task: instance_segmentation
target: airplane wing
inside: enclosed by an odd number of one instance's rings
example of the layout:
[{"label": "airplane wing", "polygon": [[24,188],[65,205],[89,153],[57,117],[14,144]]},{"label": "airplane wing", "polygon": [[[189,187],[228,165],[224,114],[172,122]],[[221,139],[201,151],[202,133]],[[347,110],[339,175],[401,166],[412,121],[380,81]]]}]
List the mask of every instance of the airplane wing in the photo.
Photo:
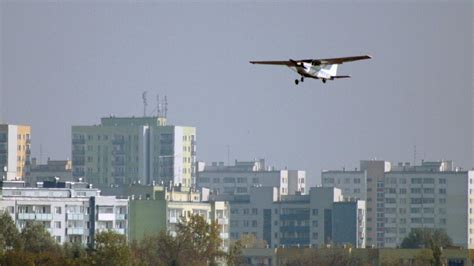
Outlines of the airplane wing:
[{"label": "airplane wing", "polygon": [[339,58],[335,58],[317,59],[309,59],[301,60],[299,61],[308,62],[316,62],[320,64],[341,64],[345,62],[351,62],[353,61],[364,60],[372,58],[370,55],[363,55],[363,56],[343,57]]},{"label": "airplane wing", "polygon": [[291,66],[295,66],[295,61],[250,61],[251,64],[258,64],[275,65],[280,65]]}]

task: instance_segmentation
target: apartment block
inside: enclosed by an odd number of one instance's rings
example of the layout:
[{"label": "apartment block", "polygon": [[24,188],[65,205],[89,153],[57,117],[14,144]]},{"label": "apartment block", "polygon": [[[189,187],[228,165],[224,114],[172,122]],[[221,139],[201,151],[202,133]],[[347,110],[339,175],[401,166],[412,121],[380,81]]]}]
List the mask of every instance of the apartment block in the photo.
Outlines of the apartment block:
[{"label": "apartment block", "polygon": [[72,126],[72,154],[73,174],[75,178],[84,177],[87,182],[101,186],[114,184],[123,185],[134,183],[149,184],[155,183],[167,185],[171,183],[175,185],[191,186],[195,178],[196,128],[166,125],[166,117],[112,117],[102,118],[100,125],[86,126]]},{"label": "apartment block", "polygon": [[30,171],[31,139],[31,127],[24,125],[18,125],[0,124],[0,176],[6,180],[24,180],[29,175]]},{"label": "apartment block", "polygon": [[49,157],[46,164],[42,164],[38,163],[36,158],[32,158],[31,162],[30,173],[26,180],[27,186],[36,186],[37,182],[51,181],[55,181],[57,179],[64,182],[67,181],[74,181],[72,175],[72,160],[51,160]]},{"label": "apartment block", "polygon": [[259,186],[268,187],[277,187],[281,195],[285,195],[299,193],[305,193],[306,185],[306,172],[301,170],[276,170],[272,167],[266,167],[264,159],[250,161],[235,161],[235,165],[226,165],[222,162],[219,163],[215,162],[210,165],[200,162],[197,173],[196,186],[209,188],[214,196],[223,194],[232,195],[242,195],[249,194],[251,187]]},{"label": "apartment block", "polygon": [[209,191],[205,189],[203,190],[196,190],[185,187],[174,187],[152,186],[133,185],[128,188],[127,192],[130,196],[130,239],[135,240],[141,240],[145,235],[156,234],[163,230],[169,231],[174,236],[176,233],[176,226],[183,218],[187,218],[191,215],[201,215],[207,222],[215,221],[219,224],[220,236],[223,241],[223,249],[227,250],[229,243],[229,206],[227,202],[223,201],[209,201]]},{"label": "apartment block", "polygon": [[2,183],[1,193],[0,208],[7,211],[15,222],[19,230],[23,229],[28,222],[41,222],[48,232],[55,238],[58,243],[72,242],[93,245],[95,233],[107,230],[113,230],[120,234],[128,235],[128,199],[120,199],[109,196],[101,196],[98,189],[91,188],[88,184],[82,183],[60,182],[44,182],[42,187],[25,187],[25,182],[12,182],[6,181]]},{"label": "apartment block", "polygon": [[[412,165],[408,163],[398,163],[395,167],[384,161],[361,161],[361,172],[353,175],[338,175],[332,171],[322,172],[322,182],[324,187],[336,187],[344,191],[359,188],[366,191],[365,199],[363,194],[355,195],[367,201],[367,241],[368,245],[380,247],[397,247],[413,228],[431,228],[444,229],[456,245],[468,248],[474,247],[474,215],[473,211],[474,205],[474,171],[466,171],[454,167],[451,161],[428,162],[422,161],[421,165]],[[363,173],[366,177],[366,187],[360,187],[354,180]],[[349,178],[348,182],[344,181]]]},{"label": "apartment block", "polygon": [[339,188],[311,188],[309,194],[280,195],[277,187],[252,187],[249,195],[235,195],[234,199],[230,201],[230,227],[231,239],[239,239],[242,235],[251,234],[255,235],[257,239],[262,239],[266,241],[269,247],[296,246],[319,246],[329,244],[344,244],[349,243],[356,247],[365,247],[365,202],[358,200],[345,200]]}]

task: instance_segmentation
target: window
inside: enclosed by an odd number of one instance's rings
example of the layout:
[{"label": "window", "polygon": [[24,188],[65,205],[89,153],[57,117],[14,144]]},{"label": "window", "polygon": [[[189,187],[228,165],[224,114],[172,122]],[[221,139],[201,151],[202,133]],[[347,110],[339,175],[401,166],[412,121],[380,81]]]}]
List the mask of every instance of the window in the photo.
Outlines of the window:
[{"label": "window", "polygon": [[446,184],[446,179],[445,178],[441,178],[438,180],[439,184]]},{"label": "window", "polygon": [[223,180],[224,183],[235,183],[235,178],[231,177],[225,177]]},{"label": "window", "polygon": [[248,215],[249,213],[249,209],[245,208],[247,209],[243,209],[243,214],[244,214]]},{"label": "window", "polygon": [[446,194],[446,189],[444,188],[440,188],[439,190],[439,194]]},{"label": "window", "polygon": [[325,178],[323,179],[324,183],[332,183],[330,184],[334,183],[334,178]]},{"label": "window", "polygon": [[61,214],[61,207],[55,207],[55,213],[57,214]]},{"label": "window", "polygon": [[312,214],[314,215],[318,215],[318,209],[312,209]]},{"label": "window", "polygon": [[424,188],[423,191],[423,193],[429,194],[433,194],[434,192],[434,188]]},{"label": "window", "polygon": [[54,223],[54,227],[57,228],[61,228],[61,222],[59,221],[55,221]]},{"label": "window", "polygon": [[239,177],[241,178],[237,178],[237,182],[240,183],[247,183],[247,178],[245,178]]},{"label": "window", "polygon": [[360,184],[361,180],[360,178],[355,178],[354,180],[354,184]]},{"label": "window", "polygon": [[237,193],[248,193],[248,188],[246,187],[237,187]]},{"label": "window", "polygon": [[312,222],[312,226],[314,227],[318,227],[318,221],[317,220],[313,220]]},{"label": "window", "polygon": [[259,179],[257,178],[253,178],[252,181],[254,184],[259,183]]},{"label": "window", "polygon": [[252,211],[252,215],[257,215],[258,213],[258,209],[257,208],[253,208]]},{"label": "window", "polygon": [[434,178],[424,178],[423,181],[424,184],[434,184]]},{"label": "window", "polygon": [[209,183],[210,182],[210,178],[206,177],[200,177],[199,180],[201,183]]}]

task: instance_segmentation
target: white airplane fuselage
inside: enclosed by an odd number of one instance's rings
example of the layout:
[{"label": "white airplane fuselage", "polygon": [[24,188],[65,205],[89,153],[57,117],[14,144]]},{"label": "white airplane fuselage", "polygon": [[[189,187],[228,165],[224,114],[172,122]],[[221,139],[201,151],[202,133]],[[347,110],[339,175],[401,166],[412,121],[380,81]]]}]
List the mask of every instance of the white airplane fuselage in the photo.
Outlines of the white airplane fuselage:
[{"label": "white airplane fuselage", "polygon": [[308,77],[318,79],[332,79],[330,78],[337,75],[337,64],[328,64],[314,65],[310,63],[306,63],[302,62],[300,63],[302,64],[295,66],[288,67],[299,74],[304,77]]}]

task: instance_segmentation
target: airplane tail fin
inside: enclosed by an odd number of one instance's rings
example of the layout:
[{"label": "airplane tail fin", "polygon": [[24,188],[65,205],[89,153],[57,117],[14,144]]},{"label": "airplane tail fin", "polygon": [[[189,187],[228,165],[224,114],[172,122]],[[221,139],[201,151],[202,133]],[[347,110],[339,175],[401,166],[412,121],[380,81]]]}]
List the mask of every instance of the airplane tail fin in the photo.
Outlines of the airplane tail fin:
[{"label": "airplane tail fin", "polygon": [[337,71],[338,65],[336,64],[331,64],[333,65],[329,65],[329,69],[327,71],[331,76],[335,76],[337,75]]}]

